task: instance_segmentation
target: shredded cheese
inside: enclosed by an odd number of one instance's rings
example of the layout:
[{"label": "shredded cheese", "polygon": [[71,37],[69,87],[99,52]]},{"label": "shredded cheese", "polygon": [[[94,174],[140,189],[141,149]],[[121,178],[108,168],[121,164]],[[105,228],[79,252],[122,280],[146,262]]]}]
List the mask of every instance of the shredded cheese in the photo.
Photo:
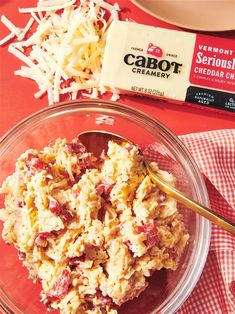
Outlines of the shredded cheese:
[{"label": "shredded cheese", "polygon": [[17,27],[4,15],[2,15],[1,18],[1,22],[13,33],[17,36],[21,33],[21,29]]},{"label": "shredded cheese", "polygon": [[1,22],[12,32],[7,35],[1,40],[0,41],[0,46],[4,45],[6,43],[12,39],[16,36],[18,40],[22,40],[25,36],[33,24],[34,20],[32,18],[30,19],[29,20],[26,25],[24,29],[15,26],[5,15],[2,15],[1,18]]},{"label": "shredded cheese", "polygon": [[31,11],[31,15],[34,20],[39,24],[43,24],[41,23],[41,19],[43,19],[43,17],[41,17],[41,18],[36,15],[36,13],[32,12]]},{"label": "shredded cheese", "polygon": [[[113,5],[109,4],[102,0],[81,0],[79,5],[76,0],[38,0],[36,7],[30,8],[20,8],[19,13],[28,13],[30,17],[26,25],[23,29],[16,26],[7,18],[3,14],[1,18],[2,23],[10,30],[10,34],[6,36],[0,41],[1,46],[16,36],[18,40],[10,44],[8,50],[26,65],[15,71],[14,74],[34,80],[38,86],[38,91],[34,93],[34,98],[39,98],[47,93],[49,105],[59,102],[63,94],[70,94],[70,99],[76,99],[79,95],[80,91],[87,90],[82,95],[92,98],[96,98],[106,92],[105,88],[100,85],[100,77],[103,55],[106,42],[107,30],[114,19],[118,19],[118,15],[119,7],[117,3]],[[37,24],[36,29],[31,36],[26,36],[34,22]],[[113,99],[119,99],[115,90]],[[109,19],[105,17],[108,11]]]},{"label": "shredded cheese", "polygon": [[70,1],[62,1],[61,4],[57,5],[52,5],[54,1],[50,1],[51,3],[52,4],[48,3],[47,2],[46,6],[44,1],[43,4],[40,2],[38,2],[38,6],[34,8],[20,8],[19,11],[21,13],[41,12],[44,12],[49,10],[51,11],[55,11],[60,10],[64,8],[68,7],[76,3],[76,0],[72,0]]},{"label": "shredded cheese", "polygon": [[32,16],[28,21],[24,29],[22,29],[21,33],[17,36],[18,38],[18,40],[23,40],[26,35],[32,26],[34,22],[34,20]]},{"label": "shredded cheese", "polygon": [[4,45],[6,43],[15,37],[15,34],[13,33],[11,33],[5,36],[5,37],[0,40],[0,46]]}]

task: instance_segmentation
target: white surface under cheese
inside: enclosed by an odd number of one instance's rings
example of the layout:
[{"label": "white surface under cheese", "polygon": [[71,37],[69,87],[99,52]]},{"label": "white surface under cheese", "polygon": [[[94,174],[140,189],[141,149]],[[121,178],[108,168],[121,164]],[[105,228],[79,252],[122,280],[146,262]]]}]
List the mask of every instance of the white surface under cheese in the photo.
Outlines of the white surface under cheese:
[{"label": "white surface under cheese", "polygon": [[[127,91],[148,94],[154,96],[159,96],[179,100],[184,100],[189,82],[189,78],[194,47],[196,35],[191,33],[182,32],[153,27],[130,22],[114,21],[109,29],[102,68],[101,84],[105,86]],[[150,43],[157,49],[162,50],[162,57],[152,55],[151,52],[147,52]],[[131,64],[138,60],[142,60],[146,57],[145,67]],[[157,68],[153,69],[155,61],[147,58],[157,59]],[[164,70],[170,66],[169,70],[162,71],[159,68],[159,62]],[[129,65],[124,62],[125,55],[129,64]],[[150,68],[146,68],[148,61]]]}]

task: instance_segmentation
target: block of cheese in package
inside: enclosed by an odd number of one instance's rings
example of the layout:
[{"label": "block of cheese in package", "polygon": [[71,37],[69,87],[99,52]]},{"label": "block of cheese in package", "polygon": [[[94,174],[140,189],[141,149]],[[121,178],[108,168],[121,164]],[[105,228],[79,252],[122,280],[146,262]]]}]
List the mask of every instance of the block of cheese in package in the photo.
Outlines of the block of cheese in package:
[{"label": "block of cheese in package", "polygon": [[104,55],[101,77],[101,84],[110,88],[116,88],[122,93],[131,93],[151,97],[155,97],[178,103],[183,103],[187,102],[231,111],[235,111],[235,41],[231,39],[227,39],[181,31],[171,30],[149,26],[131,22],[114,21],[109,30]]}]

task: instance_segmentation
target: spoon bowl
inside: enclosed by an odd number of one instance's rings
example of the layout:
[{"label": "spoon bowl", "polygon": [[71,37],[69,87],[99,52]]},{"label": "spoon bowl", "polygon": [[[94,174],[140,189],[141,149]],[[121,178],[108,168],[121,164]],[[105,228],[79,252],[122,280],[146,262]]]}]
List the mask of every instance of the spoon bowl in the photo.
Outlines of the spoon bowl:
[{"label": "spoon bowl", "polygon": [[[235,224],[224,217],[214,212],[210,209],[196,202],[192,199],[185,195],[174,187],[164,181],[157,173],[153,171],[150,165],[144,157],[144,162],[147,172],[154,183],[164,192],[168,195],[173,197],[179,202],[212,222],[227,231],[235,235]],[[134,143],[127,139],[114,133],[105,131],[97,130],[93,130],[89,131],[86,131],[79,134],[78,137],[84,146],[97,157],[100,155],[103,150],[107,151],[108,142],[113,141],[119,144],[124,142],[128,142],[134,145]],[[141,150],[139,149],[140,153],[144,156]]]}]

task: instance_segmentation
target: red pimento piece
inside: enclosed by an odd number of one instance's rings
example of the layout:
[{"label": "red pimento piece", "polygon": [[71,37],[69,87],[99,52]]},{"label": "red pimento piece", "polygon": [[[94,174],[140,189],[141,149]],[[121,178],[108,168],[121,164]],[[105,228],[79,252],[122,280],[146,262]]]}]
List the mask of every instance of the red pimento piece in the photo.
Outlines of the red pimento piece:
[{"label": "red pimento piece", "polygon": [[160,190],[158,196],[158,202],[161,203],[165,201],[166,199],[166,193]]},{"label": "red pimento piece", "polygon": [[130,241],[128,240],[126,241],[124,241],[123,244],[125,244],[129,250],[129,251],[133,252],[132,249],[132,245]]},{"label": "red pimento piece", "polygon": [[112,299],[108,296],[104,296],[101,292],[97,292],[96,295],[97,298],[99,303],[98,304],[103,306],[101,307],[109,306],[113,305],[113,303]]},{"label": "red pimento piece", "polygon": [[21,208],[23,208],[25,206],[25,202],[23,201],[19,201],[18,203],[18,207]]},{"label": "red pimento piece", "polygon": [[61,211],[60,215],[59,215],[63,222],[67,222],[71,221],[74,217],[74,215],[72,213],[65,209],[61,209],[63,210]]},{"label": "red pimento piece", "polygon": [[133,144],[129,144],[125,146],[125,149],[129,152],[136,146]]},{"label": "red pimento piece", "polygon": [[115,184],[114,182],[108,182],[104,180],[101,183],[96,186],[96,188],[97,194],[101,196],[103,193],[106,196],[108,196],[111,192]]},{"label": "red pimento piece", "polygon": [[39,157],[30,153],[27,158],[26,162],[26,166],[30,169],[30,171],[32,174],[36,172],[34,171],[40,171],[45,170],[50,173],[51,172],[51,168],[50,165],[41,160]]},{"label": "red pimento piece", "polygon": [[80,160],[79,165],[79,167],[83,170],[87,169],[96,168],[98,167],[97,158],[94,156],[92,155],[88,155],[86,156]]},{"label": "red pimento piece", "polygon": [[38,232],[35,234],[35,238],[34,241],[36,246],[40,248],[44,248],[47,247],[48,243],[47,238],[51,236],[51,233],[49,232]]},{"label": "red pimento piece", "polygon": [[62,219],[63,222],[67,222],[71,221],[74,217],[75,216],[66,209],[61,206],[61,204],[54,199],[49,199],[49,208],[52,213],[58,216]]},{"label": "red pimento piece", "polygon": [[146,235],[145,245],[149,248],[150,248],[156,244],[158,240],[158,233],[156,227],[153,223],[147,223],[147,224],[140,226],[135,226],[135,230],[138,234],[143,233]]},{"label": "red pimento piece", "polygon": [[62,210],[62,206],[55,200],[53,199],[49,199],[49,208],[52,213],[58,216],[59,216]]},{"label": "red pimento piece", "polygon": [[66,269],[64,269],[60,276],[57,279],[54,285],[50,290],[47,296],[47,298],[50,302],[59,301],[63,299],[66,295],[68,291],[69,287],[71,283],[71,279],[70,272]]},{"label": "red pimento piece", "polygon": [[22,251],[19,250],[18,252],[18,256],[19,260],[25,260],[26,256],[26,253]]},{"label": "red pimento piece", "polygon": [[67,179],[67,183],[71,188],[74,184],[74,182],[73,181],[69,179],[68,181]]},{"label": "red pimento piece", "polygon": [[48,184],[49,184],[49,183],[51,180],[51,178],[46,177],[45,179],[45,183]]},{"label": "red pimento piece", "polygon": [[106,211],[105,208],[101,207],[99,210],[97,219],[98,218],[101,222],[102,221],[104,220]]},{"label": "red pimento piece", "polygon": [[68,153],[73,153],[82,154],[86,152],[87,152],[86,148],[82,143],[76,142],[73,142],[69,143],[65,145],[63,150]]},{"label": "red pimento piece", "polygon": [[70,258],[68,263],[70,267],[71,266],[76,266],[80,265],[81,262],[84,262],[85,258],[83,254],[82,256],[78,257],[74,257]]},{"label": "red pimento piece", "polygon": [[51,233],[49,232],[43,231],[45,232],[38,232],[35,234],[35,238],[38,237],[45,238],[46,240],[46,238],[51,236]]},{"label": "red pimento piece", "polygon": [[73,186],[74,182],[74,181],[71,180],[67,171],[63,170],[61,170],[60,173],[67,181],[67,183],[69,186]]},{"label": "red pimento piece", "polygon": [[100,165],[100,163],[98,159],[93,155],[86,155],[82,157],[74,167],[74,170],[76,173],[75,177],[76,181],[79,181],[87,169],[98,169]]},{"label": "red pimento piece", "polygon": [[60,87],[61,89],[70,87],[71,83],[76,81],[72,78],[68,78],[68,79],[61,82]]},{"label": "red pimento piece", "polygon": [[106,196],[110,194],[115,184],[116,183],[109,183],[105,182],[105,194]]},{"label": "red pimento piece", "polygon": [[28,153],[26,161],[26,165],[27,163],[27,162],[31,160],[33,158],[38,158],[38,156],[32,153]]},{"label": "red pimento piece", "polygon": [[32,162],[32,166],[36,168],[38,170],[49,170],[50,166],[49,168],[49,165],[38,158],[34,158],[30,161]]},{"label": "red pimento piece", "polygon": [[99,183],[101,184],[96,185],[95,189],[96,189],[97,194],[101,196],[104,192],[105,188],[103,183]]}]

